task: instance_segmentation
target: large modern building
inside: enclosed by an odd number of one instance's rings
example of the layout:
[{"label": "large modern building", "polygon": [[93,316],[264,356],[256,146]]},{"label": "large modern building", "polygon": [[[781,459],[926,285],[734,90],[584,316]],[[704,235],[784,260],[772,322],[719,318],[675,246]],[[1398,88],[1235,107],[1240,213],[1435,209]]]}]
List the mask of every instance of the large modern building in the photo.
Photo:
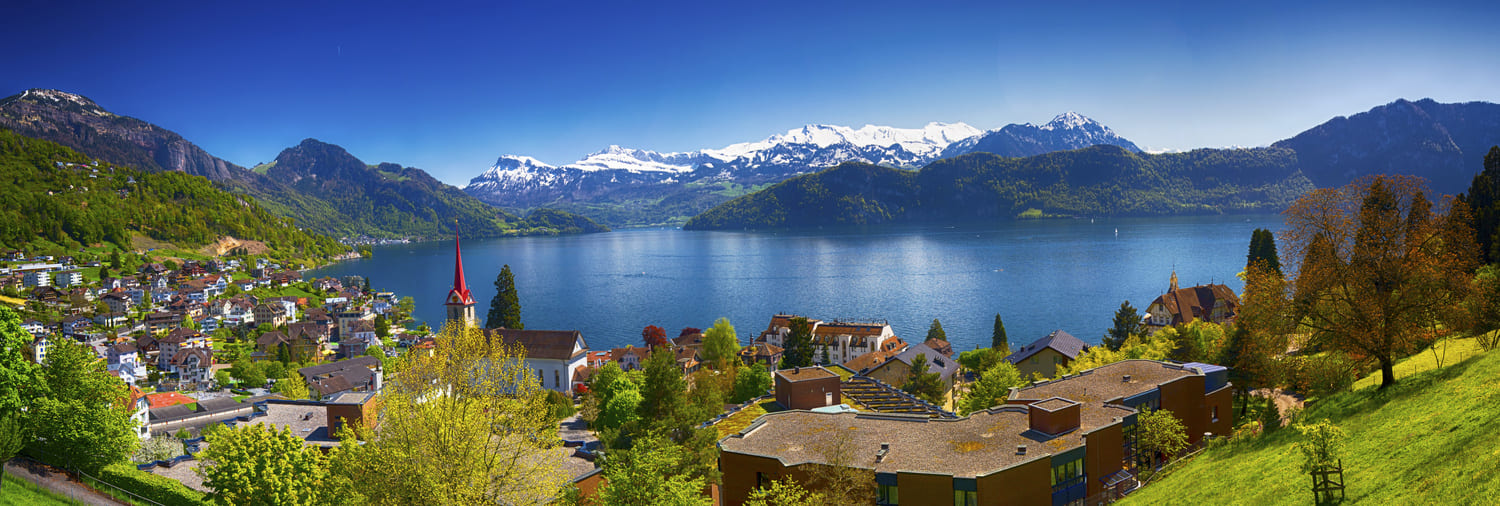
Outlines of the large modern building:
[{"label": "large modern building", "polygon": [[1005,404],[958,419],[863,413],[821,413],[796,409],[763,415],[743,431],[719,440],[723,504],[742,505],[752,490],[787,476],[805,484],[814,465],[826,464],[832,446],[842,445],[856,457],[846,464],[873,470],[880,505],[1071,504],[1110,496],[1134,480],[1135,463],[1143,457],[1135,451],[1136,416],[1142,407],[1168,410],[1184,422],[1191,442],[1199,442],[1206,433],[1225,434],[1231,430],[1230,386],[1225,368],[1203,364],[1177,364],[1143,360],[1130,360],[1014,390]]},{"label": "large modern building", "polygon": [[[893,332],[889,324],[881,322],[848,322],[840,321],[824,322],[820,320],[808,319],[814,344],[814,360],[821,361],[825,349],[830,363],[840,364],[871,352],[900,349],[906,345]],[[751,344],[767,343],[785,349],[786,339],[791,335],[791,321],[798,316],[787,314],[778,314],[773,317],[767,328]]]}]

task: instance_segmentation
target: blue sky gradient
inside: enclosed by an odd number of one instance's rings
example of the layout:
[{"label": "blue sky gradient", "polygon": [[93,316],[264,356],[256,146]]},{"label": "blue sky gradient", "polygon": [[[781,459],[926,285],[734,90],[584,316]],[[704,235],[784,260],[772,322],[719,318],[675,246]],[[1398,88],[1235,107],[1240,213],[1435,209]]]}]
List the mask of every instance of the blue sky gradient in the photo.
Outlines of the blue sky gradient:
[{"label": "blue sky gradient", "polygon": [[112,111],[141,118],[176,131],[216,155],[245,166],[273,159],[279,151],[309,136],[340,145],[369,163],[388,161],[424,168],[440,179],[461,186],[503,154],[526,154],[557,165],[612,145],[676,152],[757,140],[811,123],[916,127],[931,121],[964,122],[983,129],[1024,122],[1042,123],[1067,110],[1090,116],[1147,149],[1266,145],[1339,115],[1353,114],[1401,98],[1446,101],[1500,101],[1500,2],[1406,6],[1371,3],[1261,3],[1223,8],[1208,2],[1161,3],[995,2],[706,2],[633,4],[384,2],[129,2],[63,3],[20,0],[0,6],[7,28],[0,31],[0,97],[32,88],[54,88],[85,95]]}]

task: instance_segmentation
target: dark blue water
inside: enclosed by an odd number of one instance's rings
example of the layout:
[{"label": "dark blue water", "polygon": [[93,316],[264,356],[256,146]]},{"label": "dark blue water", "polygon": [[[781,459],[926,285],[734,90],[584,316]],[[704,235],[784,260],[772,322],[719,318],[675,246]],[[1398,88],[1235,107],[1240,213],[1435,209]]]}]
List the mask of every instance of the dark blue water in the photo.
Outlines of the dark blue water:
[{"label": "dark blue water", "polygon": [[[578,329],[594,350],[639,343],[645,325],[664,326],[673,337],[684,326],[707,328],[717,317],[729,317],[743,341],[763,330],[777,311],[825,319],[886,320],[908,342],[921,342],[932,319],[939,318],[956,350],[989,345],[994,314],[1001,313],[1012,343],[1027,343],[1060,328],[1088,342],[1098,342],[1124,299],[1141,309],[1166,289],[1174,266],[1182,285],[1222,282],[1238,292],[1243,285],[1234,275],[1242,270],[1251,232],[1255,228],[1281,229],[1280,215],[1163,218],[1017,221],[984,226],[934,227],[895,227],[789,232],[698,232],[664,229],[637,229],[581,236],[514,238],[464,242],[466,274],[482,321],[495,290],[493,282],[503,263],[512,265],[522,306],[522,319],[528,329]],[[369,275],[375,288],[416,298],[418,318],[439,325],[443,317],[442,301],[452,281],[453,242],[377,247],[371,259],[343,262],[309,274],[317,276]]]}]

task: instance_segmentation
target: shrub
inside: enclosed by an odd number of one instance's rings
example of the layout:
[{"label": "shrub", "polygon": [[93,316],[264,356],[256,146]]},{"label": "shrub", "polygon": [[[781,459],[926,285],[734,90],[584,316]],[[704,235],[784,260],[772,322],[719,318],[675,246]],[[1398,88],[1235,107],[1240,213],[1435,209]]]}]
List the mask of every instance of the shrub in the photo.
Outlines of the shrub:
[{"label": "shrub", "polygon": [[1275,431],[1281,427],[1281,415],[1278,407],[1273,399],[1267,399],[1265,406],[1262,410],[1260,419],[1263,433],[1268,434]]},{"label": "shrub", "polygon": [[205,498],[205,494],[192,490],[178,481],[138,470],[129,463],[122,462],[107,466],[100,471],[99,478],[103,481],[152,501],[169,506],[181,505],[194,506],[210,504]]},{"label": "shrub", "polygon": [[1356,364],[1346,356],[1335,352],[1331,352],[1323,355],[1291,357],[1286,362],[1286,384],[1288,389],[1300,392],[1310,397],[1320,397],[1347,390],[1353,385]]},{"label": "shrub", "polygon": [[557,420],[561,420],[575,414],[577,411],[571,398],[559,391],[547,390],[547,402],[550,406],[552,417]]}]

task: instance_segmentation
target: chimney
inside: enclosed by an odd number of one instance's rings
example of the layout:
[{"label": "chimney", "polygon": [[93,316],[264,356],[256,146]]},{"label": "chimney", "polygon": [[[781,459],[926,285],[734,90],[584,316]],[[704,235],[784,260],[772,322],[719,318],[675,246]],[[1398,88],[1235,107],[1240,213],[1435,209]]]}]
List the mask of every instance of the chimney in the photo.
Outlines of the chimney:
[{"label": "chimney", "polygon": [[1027,450],[1027,446],[1025,445],[1017,445],[1016,455],[1025,455]]},{"label": "chimney", "polygon": [[880,448],[877,453],[875,461],[878,463],[882,462],[884,457],[888,454],[889,450],[889,443],[881,443]]},{"label": "chimney", "polygon": [[1057,436],[1078,429],[1081,424],[1081,405],[1076,402],[1058,397],[1054,397],[1036,402],[1028,406],[1029,424],[1029,429],[1051,436]]},{"label": "chimney", "polygon": [[794,368],[794,374],[799,374],[800,372],[800,366],[798,366]]},{"label": "chimney", "polygon": [[1127,375],[1123,375],[1122,382],[1124,383],[1128,383],[1131,381],[1132,377],[1131,375],[1125,374]]}]

